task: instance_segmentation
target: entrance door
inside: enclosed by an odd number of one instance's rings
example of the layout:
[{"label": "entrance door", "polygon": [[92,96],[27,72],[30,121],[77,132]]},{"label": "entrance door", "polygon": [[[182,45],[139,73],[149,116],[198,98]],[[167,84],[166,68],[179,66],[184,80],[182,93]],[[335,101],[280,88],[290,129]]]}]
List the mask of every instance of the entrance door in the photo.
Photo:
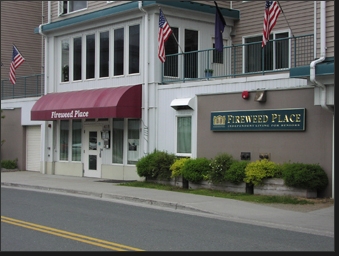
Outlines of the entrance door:
[{"label": "entrance door", "polygon": [[89,177],[93,177],[100,178],[101,176],[101,166],[102,160],[103,142],[101,138],[101,135],[102,127],[96,126],[94,127],[86,127],[85,129],[84,148],[84,176]]}]

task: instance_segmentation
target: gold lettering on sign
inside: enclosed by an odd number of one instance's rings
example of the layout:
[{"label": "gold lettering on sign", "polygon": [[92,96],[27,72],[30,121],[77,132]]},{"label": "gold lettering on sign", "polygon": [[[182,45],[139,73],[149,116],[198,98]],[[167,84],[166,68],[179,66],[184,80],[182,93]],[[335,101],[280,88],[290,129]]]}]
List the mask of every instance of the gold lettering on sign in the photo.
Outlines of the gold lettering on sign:
[{"label": "gold lettering on sign", "polygon": [[280,114],[272,114],[272,122],[273,124],[276,120],[279,123],[286,123],[301,122],[301,114],[297,114],[285,115],[281,116]]}]

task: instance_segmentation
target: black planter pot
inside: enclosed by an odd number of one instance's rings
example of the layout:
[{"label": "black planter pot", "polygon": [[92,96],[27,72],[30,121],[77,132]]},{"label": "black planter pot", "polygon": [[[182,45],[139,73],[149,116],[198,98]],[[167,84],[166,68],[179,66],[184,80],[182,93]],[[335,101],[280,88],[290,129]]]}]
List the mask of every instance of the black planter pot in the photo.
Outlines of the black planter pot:
[{"label": "black planter pot", "polygon": [[183,178],[182,179],[182,186],[183,188],[188,189],[189,187],[189,181]]},{"label": "black planter pot", "polygon": [[246,193],[249,194],[253,194],[254,192],[254,185],[249,183],[246,183]]}]

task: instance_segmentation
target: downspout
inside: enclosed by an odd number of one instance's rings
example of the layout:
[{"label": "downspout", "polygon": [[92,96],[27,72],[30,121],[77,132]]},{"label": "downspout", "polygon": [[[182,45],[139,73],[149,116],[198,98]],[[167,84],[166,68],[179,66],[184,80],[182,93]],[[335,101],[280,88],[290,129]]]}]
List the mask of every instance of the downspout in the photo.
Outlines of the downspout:
[{"label": "downspout", "polygon": [[[310,67],[310,82],[316,84],[314,85],[320,88],[320,103],[322,107],[326,110],[332,112],[330,113],[334,113],[334,109],[326,105],[326,86],[320,82],[316,80],[316,65],[324,61],[326,57],[326,3],[325,1],[321,1],[320,18],[320,58],[315,60],[311,62]],[[314,33],[316,36],[316,25],[315,28],[315,33]],[[316,10],[316,1],[315,4],[315,12]]]},{"label": "downspout", "polygon": [[[44,57],[44,40],[46,40],[46,36],[45,35],[42,31],[42,27],[44,23],[44,1],[42,1],[42,24],[39,25],[39,33],[42,37],[41,44],[41,66],[42,74],[44,74],[45,75],[41,78],[44,79],[45,83],[40,83],[45,85],[45,95],[47,92],[47,85],[46,87],[47,80],[45,72]],[[47,167],[46,169],[47,160],[46,155],[49,155],[46,151],[47,147],[46,141],[48,132],[47,123],[46,121],[43,121],[43,124],[41,125],[43,133],[42,136],[43,140],[42,151],[42,172],[43,174],[47,174]],[[41,88],[41,92],[43,95],[43,88]],[[48,47],[45,47],[45,54],[46,52],[46,48]],[[45,44],[46,46],[46,41]]]},{"label": "downspout", "polygon": [[[325,85],[324,85],[315,79],[315,68],[316,64],[317,64],[324,61],[326,56],[326,45],[325,47],[326,39],[326,1],[321,1],[320,4],[321,4],[320,15],[320,39],[321,39],[320,43],[320,48],[321,54],[320,58],[310,63],[310,81],[320,88],[320,103],[323,109],[324,109],[334,114],[334,112],[334,108],[326,105],[326,89]],[[333,118],[332,125],[333,125],[332,132],[332,198],[334,198],[334,160],[333,162],[334,156],[334,115],[333,116],[332,120]],[[316,11],[316,4],[317,2],[315,0],[314,4],[315,8],[315,13]],[[314,33],[316,36],[316,25],[315,26],[315,33]],[[315,19],[315,25],[316,21]]]},{"label": "downspout", "polygon": [[149,77],[148,72],[149,74],[148,59],[149,54],[148,47],[148,13],[143,9],[142,5],[142,1],[138,1],[138,4],[139,10],[145,13],[144,20],[145,20],[144,24],[145,28],[144,39],[144,49],[145,47],[144,56],[144,91],[143,89],[144,95],[144,108],[143,125],[144,146],[144,154],[147,155],[148,153],[148,132],[149,120],[148,122],[149,109],[148,82]]},{"label": "downspout", "polygon": [[50,23],[51,21],[51,1],[48,1],[48,21],[46,22]]}]

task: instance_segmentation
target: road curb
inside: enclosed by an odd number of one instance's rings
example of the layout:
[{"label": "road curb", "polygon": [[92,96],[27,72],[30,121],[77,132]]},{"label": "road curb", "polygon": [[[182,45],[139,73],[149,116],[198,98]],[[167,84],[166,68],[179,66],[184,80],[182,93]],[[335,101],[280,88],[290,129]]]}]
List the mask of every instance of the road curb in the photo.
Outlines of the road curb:
[{"label": "road curb", "polygon": [[68,194],[74,194],[94,197],[98,198],[109,199],[113,199],[125,201],[142,203],[144,204],[165,207],[177,210],[188,210],[198,212],[211,214],[211,212],[202,210],[192,207],[182,205],[178,203],[174,203],[154,200],[128,196],[111,194],[107,193],[99,193],[83,191],[66,189],[57,188],[43,187],[45,186],[28,185],[18,184],[5,182],[1,182],[1,186],[18,187],[44,191],[57,192]]}]

